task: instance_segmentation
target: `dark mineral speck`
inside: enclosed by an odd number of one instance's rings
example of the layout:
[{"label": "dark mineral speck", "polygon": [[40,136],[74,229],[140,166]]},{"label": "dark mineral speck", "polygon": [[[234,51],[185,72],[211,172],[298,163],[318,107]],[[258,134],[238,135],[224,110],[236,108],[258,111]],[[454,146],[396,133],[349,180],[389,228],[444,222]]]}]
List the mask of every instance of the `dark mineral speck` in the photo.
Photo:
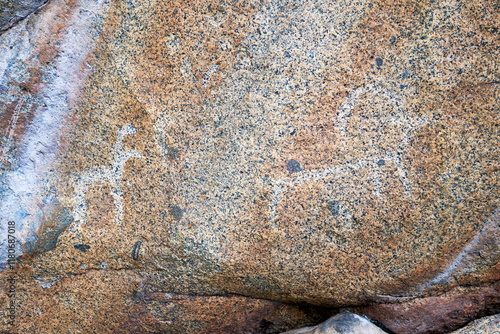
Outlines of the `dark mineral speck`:
[{"label": "dark mineral speck", "polygon": [[173,160],[178,158],[180,154],[178,149],[170,147],[167,147],[168,151],[167,155],[169,160]]},{"label": "dark mineral speck", "polygon": [[380,58],[378,57],[374,60],[376,60],[376,65],[379,67],[383,65],[383,60]]},{"label": "dark mineral speck", "polygon": [[171,205],[169,209],[169,214],[173,216],[174,216],[175,220],[179,221],[182,217],[183,213],[183,211],[180,207],[176,205]]},{"label": "dark mineral speck", "polygon": [[327,207],[330,212],[331,212],[333,216],[337,216],[340,210],[340,203],[338,201],[334,200],[329,202]]},{"label": "dark mineral speck", "polygon": [[385,160],[384,159],[380,159],[377,163],[378,166],[380,167],[384,165],[385,165]]},{"label": "dark mineral speck", "polygon": [[85,244],[78,244],[74,245],[74,248],[81,251],[85,252],[90,249],[90,246]]},{"label": "dark mineral speck", "polygon": [[132,252],[132,256],[133,260],[137,260],[139,256],[141,243],[142,243],[141,241],[137,241],[134,246]]},{"label": "dark mineral speck", "polygon": [[287,162],[287,166],[286,167],[289,173],[293,173],[302,171],[302,168],[299,162],[293,159],[292,159]]}]

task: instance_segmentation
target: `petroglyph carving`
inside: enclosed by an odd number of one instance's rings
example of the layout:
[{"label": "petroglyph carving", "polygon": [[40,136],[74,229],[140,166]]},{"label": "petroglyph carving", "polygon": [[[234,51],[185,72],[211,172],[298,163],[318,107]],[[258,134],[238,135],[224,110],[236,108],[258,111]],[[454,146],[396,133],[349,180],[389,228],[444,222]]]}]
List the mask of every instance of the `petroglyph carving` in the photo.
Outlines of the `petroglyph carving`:
[{"label": "petroglyph carving", "polygon": [[[425,117],[416,118],[408,115],[407,113],[402,112],[397,115],[385,116],[378,117],[377,122],[383,125],[398,128],[400,135],[400,139],[398,147],[394,150],[387,151],[384,155],[378,156],[369,156],[364,159],[355,160],[350,162],[329,167],[321,170],[305,171],[299,171],[293,174],[293,177],[287,177],[271,180],[272,192],[272,197],[269,204],[269,220],[272,227],[276,226],[275,222],[277,217],[277,207],[282,199],[282,194],[288,188],[297,186],[309,181],[320,181],[347,174],[367,168],[371,171],[371,179],[367,180],[374,185],[372,192],[375,197],[380,197],[383,187],[378,167],[390,163],[396,166],[398,175],[406,198],[410,198],[412,185],[410,180],[408,179],[404,164],[401,158],[405,152],[411,138],[417,130],[430,123],[429,119]],[[389,90],[384,90],[378,87],[366,86],[362,86],[353,91],[338,108],[337,119],[332,120],[335,124],[339,131],[342,149],[346,149],[346,144],[350,138],[348,134],[348,127],[349,119],[352,115],[351,111],[359,102],[360,98],[366,98],[368,94],[384,95],[384,97],[393,101],[398,100],[398,97]]]},{"label": "petroglyph carving", "polygon": [[82,172],[77,178],[75,188],[74,200],[75,204],[73,215],[75,219],[75,226],[78,230],[86,220],[87,216],[87,203],[85,197],[90,186],[100,183],[108,183],[111,188],[111,194],[114,200],[115,210],[115,222],[118,227],[123,222],[124,216],[123,190],[122,179],[126,162],[132,158],[144,158],[141,153],[133,149],[123,150],[123,140],[126,135],[134,134],[137,130],[130,124],[126,124],[120,129],[117,141],[113,149],[113,154],[114,158],[111,167],[93,166],[90,170]]}]

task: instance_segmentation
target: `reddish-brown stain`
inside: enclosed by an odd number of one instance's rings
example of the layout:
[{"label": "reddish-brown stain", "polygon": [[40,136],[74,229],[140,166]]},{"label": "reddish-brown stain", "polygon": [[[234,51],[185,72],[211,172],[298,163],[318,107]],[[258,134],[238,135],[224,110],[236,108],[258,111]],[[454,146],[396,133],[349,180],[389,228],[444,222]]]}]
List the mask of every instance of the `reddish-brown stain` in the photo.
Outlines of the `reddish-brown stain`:
[{"label": "reddish-brown stain", "polygon": [[465,288],[457,288],[441,296],[421,298],[410,301],[391,304],[374,304],[370,306],[354,309],[353,310],[364,314],[370,318],[378,321],[395,333],[406,334],[412,334],[427,333],[432,334],[443,333],[447,333],[462,327],[471,321],[480,317],[497,313],[500,311],[500,288],[498,283],[489,286],[485,286]]}]

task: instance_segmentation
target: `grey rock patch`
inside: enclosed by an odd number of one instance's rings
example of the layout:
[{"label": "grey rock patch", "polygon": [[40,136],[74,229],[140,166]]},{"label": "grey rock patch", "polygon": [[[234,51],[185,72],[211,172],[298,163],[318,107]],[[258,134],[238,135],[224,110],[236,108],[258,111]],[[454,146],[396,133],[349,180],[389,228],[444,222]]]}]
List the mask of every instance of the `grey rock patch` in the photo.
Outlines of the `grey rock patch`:
[{"label": "grey rock patch", "polygon": [[500,332],[500,313],[492,316],[481,318],[472,322],[467,326],[456,331],[452,332],[452,334],[492,334]]},{"label": "grey rock patch", "polygon": [[68,226],[73,222],[73,218],[68,208],[62,206],[58,200],[51,196],[45,200],[43,208],[39,214],[42,218],[38,218],[41,222],[39,233],[33,235],[33,240],[28,240],[27,244],[31,253],[42,253],[55,248],[60,234],[65,231]]},{"label": "grey rock patch", "polygon": [[7,30],[13,26],[18,22],[34,12],[45,5],[49,0],[19,0],[15,1],[9,0],[0,0],[0,32]]}]

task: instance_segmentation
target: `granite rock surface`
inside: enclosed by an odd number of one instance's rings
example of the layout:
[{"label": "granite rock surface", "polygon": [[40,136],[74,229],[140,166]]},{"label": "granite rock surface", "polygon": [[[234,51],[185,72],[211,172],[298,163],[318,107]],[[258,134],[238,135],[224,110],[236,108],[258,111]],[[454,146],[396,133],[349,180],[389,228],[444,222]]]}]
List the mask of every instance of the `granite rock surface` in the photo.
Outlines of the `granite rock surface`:
[{"label": "granite rock surface", "polygon": [[496,315],[488,317],[482,318],[475,321],[463,328],[452,333],[454,334],[489,334],[498,333],[500,329],[500,315]]},{"label": "granite rock surface", "polygon": [[[0,34],[0,111],[1,139],[0,201],[2,276],[18,273],[18,323],[27,333],[41,327],[48,332],[84,331],[101,323],[105,314],[113,314],[101,332],[213,332],[213,319],[228,314],[226,332],[277,332],[321,322],[337,307],[352,307],[399,333],[447,332],[458,328],[479,316],[499,312],[500,244],[500,5],[498,1],[378,1],[360,0],[256,1],[54,0]],[[7,222],[15,222],[17,270],[8,266]],[[1,296],[4,306],[10,301],[5,294]]]}]

